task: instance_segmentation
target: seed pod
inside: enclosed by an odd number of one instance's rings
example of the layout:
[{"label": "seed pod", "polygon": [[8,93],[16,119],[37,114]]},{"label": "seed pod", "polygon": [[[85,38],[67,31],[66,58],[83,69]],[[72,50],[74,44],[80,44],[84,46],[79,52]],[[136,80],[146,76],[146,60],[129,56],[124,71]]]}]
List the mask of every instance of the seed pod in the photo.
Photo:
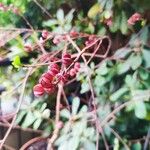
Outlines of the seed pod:
[{"label": "seed pod", "polygon": [[62,63],[66,66],[70,65],[72,63],[71,54],[67,53],[65,53],[64,55],[63,53],[62,59]]},{"label": "seed pod", "polygon": [[45,92],[49,94],[53,93],[55,89],[54,85],[52,83],[51,87],[47,88],[44,88]]},{"label": "seed pod", "polygon": [[58,73],[57,76],[58,81],[62,81],[64,84],[67,80],[68,81],[69,74],[65,73],[64,74]]},{"label": "seed pod", "polygon": [[41,84],[38,84],[34,86],[33,89],[34,95],[37,97],[42,96],[44,93],[45,92],[44,89]]},{"label": "seed pod", "polygon": [[54,77],[49,73],[47,72],[48,73],[44,73],[41,77],[39,81],[39,82],[43,87],[44,88],[48,88],[52,87],[52,82]]},{"label": "seed pod", "polygon": [[54,76],[60,72],[60,68],[57,64],[53,64],[48,67],[48,72],[52,75]]}]

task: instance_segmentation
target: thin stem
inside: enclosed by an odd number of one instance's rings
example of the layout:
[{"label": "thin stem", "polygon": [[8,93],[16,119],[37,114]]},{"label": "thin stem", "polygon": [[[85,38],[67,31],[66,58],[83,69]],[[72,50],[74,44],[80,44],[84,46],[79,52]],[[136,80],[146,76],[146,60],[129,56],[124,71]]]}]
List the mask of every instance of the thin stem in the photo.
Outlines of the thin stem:
[{"label": "thin stem", "polygon": [[54,142],[57,138],[59,132],[59,128],[57,126],[59,122],[60,116],[60,103],[62,90],[63,86],[62,88],[62,84],[61,82],[58,86],[57,100],[56,103],[56,110],[55,125],[55,129],[51,138],[49,140],[48,138],[48,143],[47,150],[52,150],[53,149],[52,146]]},{"label": "thin stem", "polygon": [[7,138],[13,127],[15,123],[15,121],[17,117],[17,115],[19,111],[23,100],[25,88],[27,80],[32,70],[32,68],[30,68],[26,75],[26,78],[25,76],[24,81],[22,87],[22,91],[19,99],[18,106],[17,107],[15,116],[13,118],[9,128],[8,129],[4,137],[1,141],[0,146],[0,148],[1,150]]}]

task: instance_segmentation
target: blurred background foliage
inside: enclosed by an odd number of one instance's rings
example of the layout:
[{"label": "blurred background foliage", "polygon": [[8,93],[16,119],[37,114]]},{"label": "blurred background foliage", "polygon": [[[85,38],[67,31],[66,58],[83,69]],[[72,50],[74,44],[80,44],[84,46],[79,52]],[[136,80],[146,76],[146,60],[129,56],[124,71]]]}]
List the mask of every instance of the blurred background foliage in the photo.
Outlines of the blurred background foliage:
[{"label": "blurred background foliage", "polygon": [[[68,32],[73,29],[79,32],[84,32],[101,36],[108,35],[112,42],[110,54],[120,59],[114,60],[104,60],[95,70],[96,62],[93,61],[90,65],[89,68],[91,72],[92,80],[96,94],[98,109],[98,114],[101,121],[117,106],[125,102],[133,100],[139,101],[129,105],[118,113],[116,115],[115,121],[110,122],[108,125],[104,126],[104,133],[109,144],[112,145],[114,150],[123,150],[124,145],[117,136],[114,135],[110,127],[117,131],[123,141],[129,145],[131,149],[138,150],[145,149],[145,139],[150,129],[150,104],[149,100],[150,86],[150,36],[150,29],[149,25],[150,21],[150,4],[149,0],[68,0],[2,0],[0,1],[6,5],[12,4],[20,9],[21,14],[27,19],[34,29],[46,29],[53,32],[60,33]],[[2,63],[0,70],[0,84],[4,86],[8,91],[11,90],[19,84],[23,79],[25,70],[20,68],[19,70],[10,65],[17,55],[22,60],[15,59],[15,64],[21,67],[21,63],[29,63],[34,62],[34,58],[38,55],[37,53],[29,54],[24,51],[23,45],[25,41],[22,39],[22,35],[18,34],[15,39],[11,40],[6,46],[0,48],[0,57],[6,60],[6,68]],[[25,127],[31,127],[35,129],[40,129],[45,130],[46,135],[52,130],[53,125],[49,126],[48,123],[52,121],[49,117],[52,112],[48,109],[53,107],[48,101],[49,97],[45,97],[45,100],[40,102],[33,101],[33,95],[31,90],[37,78],[45,68],[40,69],[31,76],[30,81],[27,85],[26,94],[26,98],[27,102],[18,116],[17,123]],[[83,118],[77,121],[77,126],[75,123],[75,132],[78,132],[77,127],[82,126],[87,127],[87,131],[81,130],[81,135],[86,135],[88,131],[91,132],[92,139],[89,135],[83,136],[82,143],[78,141],[79,139],[74,137],[74,133],[62,130],[62,136],[66,134],[68,137],[56,140],[56,146],[60,145],[60,149],[68,144],[65,140],[71,136],[70,144],[71,142],[76,140],[76,145],[74,144],[72,148],[73,149],[80,147],[91,150],[95,148],[94,141],[95,143],[95,132],[93,128],[87,126],[87,120]],[[0,27],[7,28],[30,28],[21,16],[11,13],[10,11],[6,12],[0,10]],[[77,80],[81,85],[77,96],[84,96],[89,92],[89,88],[86,76],[86,72],[80,72],[78,75]],[[136,12],[142,13],[143,19],[137,23],[133,26],[129,26],[127,21],[131,15]],[[112,19],[112,25],[107,25],[105,21],[110,18]],[[27,39],[32,43],[35,39],[32,35]],[[102,138],[100,138],[101,145],[101,149],[104,149]],[[51,49],[56,49],[56,47],[51,47]],[[61,145],[62,141],[66,144]],[[15,93],[13,96],[18,97]],[[4,99],[7,99],[4,94]],[[16,92],[19,93],[20,89]]]}]

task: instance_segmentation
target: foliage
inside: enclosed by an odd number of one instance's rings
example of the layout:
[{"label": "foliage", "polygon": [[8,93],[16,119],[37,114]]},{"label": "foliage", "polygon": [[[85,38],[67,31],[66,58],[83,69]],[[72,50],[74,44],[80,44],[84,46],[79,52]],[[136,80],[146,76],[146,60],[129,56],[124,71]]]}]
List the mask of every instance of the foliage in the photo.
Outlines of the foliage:
[{"label": "foliage", "polygon": [[[22,91],[20,87],[25,79],[28,71],[30,71],[29,76],[24,93],[23,103],[17,116],[16,123],[23,128],[31,128],[35,130],[42,130],[43,136],[53,136],[56,131],[56,138],[53,142],[54,146],[61,150],[74,150],[79,149],[92,150],[96,149],[97,143],[99,143],[99,149],[104,149],[108,146],[116,150],[130,149],[137,150],[141,150],[146,144],[146,138],[149,129],[150,113],[150,54],[150,47],[149,4],[148,0],[139,1],[139,0],[126,1],[116,0],[97,0],[86,3],[82,1],[73,1],[63,0],[50,1],[46,0],[40,1],[34,1],[28,0],[24,1],[14,0],[2,0],[1,2],[8,7],[12,4],[20,10],[20,14],[15,14],[10,11],[0,11],[0,26],[2,27],[0,35],[0,46],[1,44],[1,38],[6,35],[2,42],[5,44],[0,47],[0,61],[6,58],[9,59],[11,65],[6,67],[2,66],[0,69],[0,83],[8,89],[0,96],[2,100],[10,98],[6,95],[19,99],[19,96]],[[58,103],[59,91],[59,85],[63,80],[58,81],[58,76],[55,76],[56,87],[52,94],[46,94],[39,98],[35,97],[32,90],[34,85],[38,83],[44,73],[47,73],[48,67],[51,62],[51,57],[55,59],[60,68],[61,77],[64,77],[64,72],[69,72],[75,61],[80,63],[81,67],[75,73],[75,77],[69,77],[69,81],[63,83],[63,90],[61,95],[60,104]],[[66,67],[63,63],[62,58],[64,51],[70,53],[73,60],[71,65]],[[140,13],[142,18],[133,25],[128,24],[128,19],[136,12]],[[49,32],[48,37],[43,38],[43,29]],[[78,58],[79,50],[84,50],[83,55]],[[28,52],[24,44],[28,44],[29,51]],[[63,124],[60,128],[57,126],[60,122]],[[2,29],[7,28],[9,33]],[[20,28],[16,30],[12,30],[16,27]],[[59,121],[56,119],[59,113]],[[88,63],[83,59],[90,60]],[[23,28],[29,28],[24,31]],[[94,88],[94,94],[91,93]],[[8,30],[13,27],[11,31]],[[58,113],[58,106],[60,111]]]}]

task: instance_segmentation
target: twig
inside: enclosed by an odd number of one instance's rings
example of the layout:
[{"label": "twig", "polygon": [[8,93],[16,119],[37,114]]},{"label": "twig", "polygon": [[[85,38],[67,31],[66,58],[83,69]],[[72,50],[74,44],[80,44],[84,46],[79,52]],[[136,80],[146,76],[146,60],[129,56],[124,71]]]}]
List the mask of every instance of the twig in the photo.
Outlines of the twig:
[{"label": "twig", "polygon": [[143,150],[147,150],[149,141],[150,141],[150,126],[146,137],[146,139],[144,145],[144,146]]},{"label": "twig", "polygon": [[55,129],[51,138],[49,140],[48,138],[48,143],[47,150],[52,150],[53,149],[52,146],[54,142],[57,138],[59,132],[59,128],[57,126],[59,122],[60,114],[60,103],[62,90],[63,86],[62,88],[62,84],[61,82],[58,86],[57,100],[56,103],[56,110],[55,125]]},{"label": "twig", "polygon": [[46,13],[47,15],[47,17],[48,15],[51,19],[52,17],[48,11],[36,0],[33,1],[38,5],[36,6],[39,6],[40,7],[42,11]]},{"label": "twig", "polygon": [[119,139],[120,141],[124,146],[126,150],[130,150],[129,146],[126,144],[120,136],[115,130],[108,126],[113,134],[117,137],[118,141]]}]

